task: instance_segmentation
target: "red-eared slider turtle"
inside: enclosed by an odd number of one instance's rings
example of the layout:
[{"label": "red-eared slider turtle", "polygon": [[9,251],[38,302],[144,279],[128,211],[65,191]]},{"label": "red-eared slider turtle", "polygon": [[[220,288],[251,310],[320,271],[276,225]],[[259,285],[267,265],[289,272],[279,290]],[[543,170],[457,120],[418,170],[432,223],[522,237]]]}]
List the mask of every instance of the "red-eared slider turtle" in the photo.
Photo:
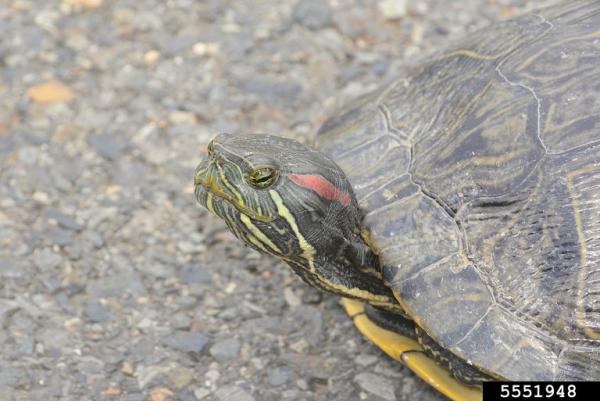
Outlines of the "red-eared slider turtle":
[{"label": "red-eared slider turtle", "polygon": [[200,203],[225,221],[235,235],[254,249],[279,257],[310,285],[347,297],[344,305],[360,330],[391,356],[402,361],[452,399],[478,399],[481,389],[470,386],[488,378],[512,380],[600,380],[600,1],[573,1],[485,29],[452,48],[409,70],[404,77],[357,101],[326,122],[317,135],[314,148],[278,136],[221,134],[214,138],[195,174],[196,196]]}]

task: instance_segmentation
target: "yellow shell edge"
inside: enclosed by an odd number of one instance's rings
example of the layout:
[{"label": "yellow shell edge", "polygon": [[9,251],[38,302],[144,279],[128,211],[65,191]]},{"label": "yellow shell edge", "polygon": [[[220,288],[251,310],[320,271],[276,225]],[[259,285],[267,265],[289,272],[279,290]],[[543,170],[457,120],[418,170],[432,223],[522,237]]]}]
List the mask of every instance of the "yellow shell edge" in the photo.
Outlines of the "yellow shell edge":
[{"label": "yellow shell edge", "polygon": [[352,319],[359,332],[366,337],[388,355],[394,359],[403,363],[422,379],[446,396],[455,401],[481,401],[483,397],[481,388],[463,384],[456,379],[445,369],[440,366],[426,354],[418,342],[410,338],[382,328],[373,323],[364,312],[364,304],[358,301],[342,297],[342,304],[346,312]]}]

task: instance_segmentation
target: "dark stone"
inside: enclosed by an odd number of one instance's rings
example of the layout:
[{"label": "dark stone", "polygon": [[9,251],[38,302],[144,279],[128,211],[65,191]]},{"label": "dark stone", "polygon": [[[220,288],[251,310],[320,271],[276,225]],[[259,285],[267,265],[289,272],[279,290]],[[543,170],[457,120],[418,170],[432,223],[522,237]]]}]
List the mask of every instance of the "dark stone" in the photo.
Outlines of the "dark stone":
[{"label": "dark stone", "polygon": [[210,349],[210,354],[219,362],[223,363],[231,360],[235,358],[239,352],[240,346],[240,342],[235,339],[225,339],[227,340],[220,341],[214,344]]},{"label": "dark stone", "polygon": [[49,135],[40,134],[40,133],[36,131],[24,130],[20,136],[29,144],[34,146],[38,146],[49,142]]},{"label": "dark stone", "polygon": [[71,244],[73,240],[73,234],[69,231],[62,229],[58,227],[50,227],[45,233],[48,239],[54,244],[61,246],[65,246]]},{"label": "dark stone", "polygon": [[69,297],[82,293],[85,290],[85,286],[80,283],[72,283],[65,287],[66,292]]},{"label": "dark stone", "polygon": [[323,292],[312,287],[306,287],[302,296],[302,303],[305,304],[319,304],[322,302],[323,298]]},{"label": "dark stone", "polygon": [[13,301],[8,300],[0,299],[0,326],[4,326],[5,320],[8,316],[9,317],[21,307]]},{"label": "dark stone", "polygon": [[20,368],[14,367],[10,365],[4,367],[0,371],[0,387],[6,388],[7,387],[15,387],[24,382],[27,375],[26,371]]},{"label": "dark stone", "polygon": [[192,283],[207,282],[211,282],[211,276],[209,272],[205,269],[199,265],[191,263],[183,266],[180,273],[180,278],[182,282],[188,284]]},{"label": "dark stone", "polygon": [[85,314],[88,320],[92,322],[104,322],[110,319],[110,314],[99,302],[91,301],[86,304],[85,310]]},{"label": "dark stone", "polygon": [[81,171],[87,167],[86,162],[82,159],[78,157],[73,158],[75,159],[70,159],[66,158],[62,160],[57,160],[58,164],[55,169],[66,179],[73,183],[79,179],[81,175]]},{"label": "dark stone", "polygon": [[87,243],[91,244],[94,248],[99,248],[104,244],[104,240],[100,233],[93,231],[84,231],[81,236],[82,239]]},{"label": "dark stone", "polygon": [[76,221],[73,217],[66,214],[58,210],[54,209],[47,209],[44,214],[46,218],[54,220],[58,223],[58,225],[64,228],[76,231],[82,230],[83,226]]},{"label": "dark stone", "polygon": [[288,382],[291,378],[292,372],[289,368],[285,367],[280,367],[270,370],[268,373],[268,381],[271,386],[279,386],[284,384]]},{"label": "dark stone", "polygon": [[138,297],[146,294],[146,289],[141,280],[140,276],[135,272],[128,273],[112,274],[110,276],[99,278],[90,282],[87,287],[88,292],[98,298],[107,298],[111,297],[120,298],[129,295],[136,297]]},{"label": "dark stone", "polygon": [[12,258],[6,258],[4,257],[0,259],[0,277],[11,278],[15,278],[23,276],[23,268],[18,261]]},{"label": "dark stone", "polygon": [[156,40],[161,53],[166,56],[171,57],[182,54],[190,50],[200,39],[197,35],[185,35],[179,36],[161,35],[157,35]]},{"label": "dark stone", "polygon": [[56,349],[58,348],[51,347],[46,350],[46,353],[49,357],[54,358],[59,358],[63,355],[61,351],[62,350]]},{"label": "dark stone", "polygon": [[13,151],[14,145],[14,141],[11,136],[6,136],[0,135],[0,155],[4,155],[8,154]]},{"label": "dark stone", "polygon": [[381,76],[385,74],[388,69],[390,64],[388,60],[382,60],[375,62],[372,67],[372,70],[376,75]]},{"label": "dark stone", "polygon": [[49,293],[54,295],[57,291],[61,289],[62,287],[61,281],[55,276],[49,276],[51,277],[46,277],[42,278],[42,282]]},{"label": "dark stone", "polygon": [[176,394],[176,397],[177,401],[197,401],[197,400],[192,390],[188,389],[184,389]]},{"label": "dark stone", "polygon": [[39,269],[43,271],[52,269],[60,265],[63,261],[61,256],[53,252],[49,249],[43,249],[34,253],[34,263]]},{"label": "dark stone", "polygon": [[292,309],[290,313],[286,317],[287,324],[285,324],[289,335],[296,333],[300,333],[307,341],[312,346],[317,346],[321,340],[323,332],[323,320],[321,311],[317,308],[309,305],[298,305]]},{"label": "dark stone", "polygon": [[215,394],[217,400],[222,401],[255,401],[255,399],[250,393],[243,389],[237,386],[233,385],[227,385],[217,390]]},{"label": "dark stone", "polygon": [[204,348],[208,342],[208,338],[205,334],[198,332],[187,332],[189,333],[177,334],[167,338],[164,342],[167,346],[179,351],[186,352],[200,353]]},{"label": "dark stone", "polygon": [[43,344],[46,349],[53,348],[60,350],[64,353],[70,354],[73,340],[68,332],[63,329],[55,328],[43,328],[37,332],[36,337],[37,342]]},{"label": "dark stone", "polygon": [[251,76],[247,76],[243,79],[239,80],[238,85],[239,88],[244,91],[255,94],[268,101],[274,103],[279,103],[283,102],[288,105],[293,104],[293,103],[302,91],[302,87],[300,84],[289,79],[285,81],[276,80],[268,77]]},{"label": "dark stone", "polygon": [[298,23],[312,30],[316,30],[324,28],[332,24],[332,11],[328,1],[318,0],[301,0],[294,6],[292,13],[292,18]]},{"label": "dark stone", "polygon": [[94,136],[90,139],[90,143],[94,148],[99,155],[104,158],[110,160],[115,160],[121,157],[123,153],[124,148],[115,137],[111,135],[106,134],[104,135],[100,135]]},{"label": "dark stone", "polygon": [[105,362],[102,360],[93,356],[85,355],[78,359],[79,370],[85,374],[94,375],[100,375],[104,372],[105,366]]},{"label": "dark stone", "polygon": [[33,356],[35,343],[33,338],[28,336],[24,337],[19,336],[14,339],[15,344],[13,345],[14,349],[18,355],[23,356]]}]

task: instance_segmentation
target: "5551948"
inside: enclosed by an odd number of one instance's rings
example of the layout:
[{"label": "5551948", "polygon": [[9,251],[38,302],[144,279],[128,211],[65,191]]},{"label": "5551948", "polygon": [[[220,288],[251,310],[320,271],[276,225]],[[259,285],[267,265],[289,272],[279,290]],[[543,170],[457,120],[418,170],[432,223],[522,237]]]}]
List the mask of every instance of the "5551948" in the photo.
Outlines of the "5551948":
[{"label": "5551948", "polygon": [[483,401],[529,400],[576,401],[590,399],[591,394],[600,390],[600,382],[486,382],[483,386]]}]

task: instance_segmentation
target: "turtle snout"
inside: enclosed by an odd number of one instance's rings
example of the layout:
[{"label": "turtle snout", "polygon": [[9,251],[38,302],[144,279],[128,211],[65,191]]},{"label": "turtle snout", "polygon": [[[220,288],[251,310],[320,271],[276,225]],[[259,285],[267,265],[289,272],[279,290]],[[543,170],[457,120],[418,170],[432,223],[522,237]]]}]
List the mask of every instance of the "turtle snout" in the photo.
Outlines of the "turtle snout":
[{"label": "turtle snout", "polygon": [[209,172],[208,171],[210,167],[211,159],[208,155],[204,154],[200,162],[196,168],[194,175],[194,184],[197,186],[203,184]]},{"label": "turtle snout", "polygon": [[196,169],[194,177],[194,185],[200,185],[203,181],[203,173],[201,170],[197,169]]}]

